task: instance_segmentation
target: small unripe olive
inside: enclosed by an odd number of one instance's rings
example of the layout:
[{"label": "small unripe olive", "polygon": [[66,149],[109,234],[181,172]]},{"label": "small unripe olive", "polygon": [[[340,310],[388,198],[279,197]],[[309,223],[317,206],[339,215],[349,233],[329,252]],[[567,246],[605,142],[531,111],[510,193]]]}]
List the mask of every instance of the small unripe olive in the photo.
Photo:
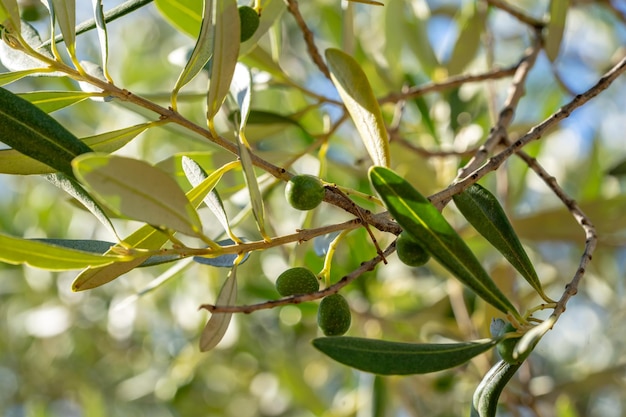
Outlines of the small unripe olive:
[{"label": "small unripe olive", "polygon": [[241,29],[240,34],[240,42],[244,42],[253,36],[259,26],[260,22],[260,18],[258,14],[252,7],[246,6],[242,6],[238,8],[240,20],[240,25]]},{"label": "small unripe olive", "polygon": [[404,232],[402,232],[399,236],[396,242],[396,249],[399,259],[405,264],[409,266],[415,267],[423,265],[430,259],[429,253],[411,236]]},{"label": "small unripe olive", "polygon": [[[514,349],[522,336],[521,334],[517,337],[512,337],[504,339],[497,344],[497,350],[501,358],[506,362],[512,364],[518,364],[524,361],[530,354],[530,350],[524,354],[516,358],[513,357]],[[503,335],[507,333],[516,332],[516,329],[511,323],[507,323],[501,331],[499,335]]]},{"label": "small unripe olive", "polygon": [[321,181],[316,177],[312,175],[296,175],[290,179],[285,188],[285,196],[292,207],[299,210],[310,210],[318,206],[323,200],[325,193],[325,189]]},{"label": "small unripe olive", "polygon": [[315,274],[307,268],[301,267],[296,267],[289,269],[280,274],[275,283],[278,293],[284,297],[302,294],[308,294],[317,291],[319,288],[319,282]]},{"label": "small unripe olive", "polygon": [[319,306],[317,319],[318,325],[326,336],[340,336],[347,332],[351,323],[351,314],[349,305],[343,296],[339,294],[333,294],[324,298],[321,302]]}]

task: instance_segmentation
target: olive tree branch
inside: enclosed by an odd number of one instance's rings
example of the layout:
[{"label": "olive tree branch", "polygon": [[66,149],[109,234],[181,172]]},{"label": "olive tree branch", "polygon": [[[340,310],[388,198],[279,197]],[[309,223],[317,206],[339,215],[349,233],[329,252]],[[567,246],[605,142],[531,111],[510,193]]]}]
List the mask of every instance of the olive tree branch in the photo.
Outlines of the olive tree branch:
[{"label": "olive tree branch", "polygon": [[336,283],[322,290],[308,294],[292,296],[275,300],[271,300],[257,304],[234,306],[226,306],[207,304],[200,305],[198,309],[204,309],[216,313],[243,313],[248,314],[260,310],[270,309],[281,306],[293,304],[299,304],[303,302],[313,301],[327,296],[336,293],[341,289],[352,282],[366,272],[371,271],[388,256],[395,251],[395,241],[380,254],[368,261],[364,262],[357,268],[348,274],[344,276]]},{"label": "olive tree branch", "polygon": [[327,66],[319,52],[315,44],[313,32],[308,27],[304,19],[299,10],[298,4],[296,0],[285,0],[287,5],[287,9],[293,16],[304,37],[308,52],[313,62],[324,75],[326,78],[330,79],[330,72]]},{"label": "olive tree branch", "polygon": [[499,9],[509,14],[514,17],[521,22],[526,24],[536,29],[541,29],[545,26],[545,22],[527,15],[522,11],[515,7],[501,0],[485,0],[487,4]]},{"label": "olive tree branch", "polygon": [[537,56],[541,48],[541,41],[539,36],[537,36],[535,43],[519,64],[509,87],[508,94],[503,106],[498,115],[498,119],[492,128],[485,142],[477,151],[473,158],[462,168],[457,176],[457,179],[462,178],[482,165],[489,155],[501,141],[505,139],[507,135],[507,130],[511,124],[515,115],[515,111],[525,91],[525,84],[528,74],[535,64]]},{"label": "olive tree branch", "polygon": [[626,71],[626,56],[602,77],[601,77],[597,83],[586,91],[578,95],[546,119],[529,130],[526,134],[522,136],[498,154],[492,157],[483,165],[461,180],[452,184],[444,190],[429,196],[429,200],[436,206],[442,206],[454,195],[458,194],[490,172],[497,170],[500,165],[510,157],[532,141],[540,139],[547,131],[559,122],[568,117],[572,112],[586,103],[608,88],[620,75]]}]

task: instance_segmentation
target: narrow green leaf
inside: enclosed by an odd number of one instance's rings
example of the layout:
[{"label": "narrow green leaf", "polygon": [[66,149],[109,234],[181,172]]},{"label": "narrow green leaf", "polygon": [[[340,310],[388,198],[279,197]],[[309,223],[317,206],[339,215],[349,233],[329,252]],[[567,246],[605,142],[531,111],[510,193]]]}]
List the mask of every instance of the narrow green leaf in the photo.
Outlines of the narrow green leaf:
[{"label": "narrow green leaf", "polygon": [[[75,279],[72,285],[72,291],[81,291],[95,288],[110,282],[146,262],[149,258],[147,256],[123,263],[118,263],[98,268],[89,268],[82,271]],[[149,225],[145,225],[127,237],[123,241],[125,246],[133,248],[152,250],[156,250],[162,247],[168,240],[167,235],[157,230],[153,227]],[[224,173],[233,168],[239,166],[239,162],[235,161],[225,165],[212,173],[197,186],[196,186],[185,195],[192,205],[196,208],[200,205],[205,197],[219,181]],[[121,244],[115,246],[108,253],[122,248]]]},{"label": "narrow green leaf", "polygon": [[166,19],[177,29],[181,32],[187,34],[193,38],[197,39],[202,22],[203,4],[203,0],[155,0],[156,7]]},{"label": "narrow green leaf", "polygon": [[383,167],[372,167],[369,172],[371,182],[383,201],[386,207],[399,224],[411,235],[444,267],[479,296],[502,312],[513,314],[517,320],[524,321],[516,309],[494,283],[475,256],[453,228],[433,205],[407,182],[391,170]]},{"label": "narrow green leaf", "polygon": [[553,327],[556,322],[556,316],[552,315],[550,317],[526,332],[516,345],[513,354],[513,358],[524,358],[528,356],[531,350],[532,351],[543,336]]},{"label": "narrow green leaf", "polygon": [[75,40],[76,36],[75,27],[76,23],[75,18],[76,15],[75,10],[75,0],[47,0],[51,13],[58,23],[68,52],[74,62],[76,58]]},{"label": "narrow green leaf", "polygon": [[219,110],[228,93],[238,57],[240,43],[236,42],[236,38],[240,32],[240,20],[236,0],[215,0],[216,12],[214,18],[214,35],[213,56],[210,71],[210,79],[209,90],[207,98],[207,119],[212,125],[212,120]]},{"label": "narrow green leaf", "polygon": [[4,234],[0,234],[0,246],[2,249],[0,252],[0,261],[15,265],[25,264],[38,268],[54,271],[71,270],[84,268],[90,266],[100,266],[109,264],[120,261],[126,261],[133,258],[123,256],[105,255],[96,255],[92,253],[63,247],[45,243],[39,241],[12,237]]},{"label": "narrow green leaf", "polygon": [[[128,0],[123,3],[115,7],[104,13],[104,21],[109,22],[113,21],[130,13],[152,2],[154,0]],[[89,19],[77,25],[75,29],[76,35],[84,33],[96,28],[96,23],[95,19]],[[63,35],[59,35],[54,38],[55,43],[63,41]],[[50,45],[51,40],[49,39],[42,44],[45,46]]]},{"label": "narrow green leaf", "polygon": [[17,0],[0,0],[0,25],[15,31],[19,32],[21,22],[20,13]]},{"label": "narrow green leaf", "polygon": [[176,110],[176,98],[179,90],[193,79],[205,66],[213,54],[213,42],[214,30],[212,15],[214,7],[213,0],[204,0],[202,19],[200,32],[192,52],[183,70],[180,75],[172,92],[172,107]]},{"label": "narrow green leaf", "polygon": [[[201,335],[200,342],[200,351],[205,352],[211,350],[222,340],[229,326],[232,315],[232,313],[212,313],[211,317],[207,323]],[[220,291],[216,301],[216,305],[220,305],[231,306],[235,304],[237,295],[237,284],[236,273],[237,265],[234,265]]]},{"label": "narrow green leaf", "polygon": [[436,70],[441,66],[430,42],[428,34],[428,24],[429,16],[420,16],[410,13],[406,16],[407,22],[404,26],[404,37],[411,51],[419,63],[424,73],[430,78],[434,78]]},{"label": "narrow green leaf", "polygon": [[94,96],[94,93],[90,93],[79,91],[35,91],[37,92],[22,93],[16,94],[20,97],[35,105],[43,111],[49,113],[83,101],[88,98]]},{"label": "narrow green leaf", "polygon": [[455,75],[460,74],[475,57],[480,47],[481,41],[481,36],[484,30],[486,14],[480,11],[476,2],[470,2],[462,12],[463,14],[460,19],[460,26],[459,35],[450,57],[446,65],[449,75]]},{"label": "narrow green leaf", "polygon": [[101,65],[106,79],[110,81],[111,78],[108,72],[108,57],[109,53],[108,36],[106,26],[106,22],[103,7],[102,0],[92,0],[92,3],[94,11],[94,21],[96,25],[100,45],[101,57]]},{"label": "narrow green leaf", "polygon": [[471,409],[470,417],[495,417],[496,415],[498,400],[501,393],[504,388],[520,367],[522,363],[516,364],[511,364],[501,360],[492,367],[484,377],[474,392]]},{"label": "narrow green leaf", "polygon": [[331,75],[332,80],[340,95],[374,164],[381,166],[389,166],[390,160],[389,141],[387,132],[379,105],[373,92],[368,80],[359,63],[349,55],[337,49],[328,49],[325,53]]},{"label": "narrow green leaf", "polygon": [[543,290],[541,283],[533,266],[516,233],[510,223],[503,209],[495,196],[479,184],[474,184],[462,193],[452,197],[457,207],[472,226],[494,246],[544,299],[549,300]]},{"label": "narrow green leaf", "polygon": [[546,54],[551,62],[555,61],[558,55],[561,45],[565,28],[567,12],[570,5],[570,0],[551,0],[550,5],[550,19],[546,28],[545,47]]},{"label": "narrow green leaf", "polygon": [[26,69],[28,70],[13,71],[4,73],[0,73],[0,86],[5,86],[3,85],[9,84],[22,78],[32,75],[40,74],[41,73],[39,69]]},{"label": "narrow green leaf", "polygon": [[89,154],[75,159],[72,164],[75,170],[76,176],[101,202],[116,213],[157,226],[163,227],[193,236],[199,236],[202,232],[202,225],[196,211],[176,182],[162,171],[142,161],[124,157],[98,154]]},{"label": "narrow green leaf", "polygon": [[78,201],[94,215],[113,235],[119,239],[119,237],[110,219],[101,207],[83,188],[78,182],[64,174],[58,173],[46,175],[46,179],[59,188],[63,190]]},{"label": "narrow green leaf", "polygon": [[[110,132],[107,132],[93,136],[82,138],[81,141],[95,152],[100,152],[109,153],[119,149],[125,145],[141,133],[155,124],[151,122],[137,125]],[[45,174],[56,172],[49,166],[25,155],[13,149],[0,150],[0,173],[22,175]]]},{"label": "narrow green leaf", "polygon": [[72,177],[71,160],[78,155],[91,151],[91,149],[63,127],[58,122],[29,102],[0,87],[0,140],[14,149],[24,154]]},{"label": "narrow green leaf", "polygon": [[[224,208],[222,201],[217,191],[213,189],[204,199],[204,201],[207,206],[216,217],[224,229],[233,240],[239,240],[234,235],[230,227],[227,215]],[[195,187],[202,183],[208,176],[206,172],[191,158],[183,156],[182,163],[185,174],[190,183]]]},{"label": "narrow green leaf", "polygon": [[333,359],[345,365],[367,372],[384,375],[402,375],[430,373],[459,366],[496,345],[496,339],[487,339],[471,342],[436,344],[421,344],[405,343],[353,337],[326,337],[314,339],[311,343],[319,350]]}]

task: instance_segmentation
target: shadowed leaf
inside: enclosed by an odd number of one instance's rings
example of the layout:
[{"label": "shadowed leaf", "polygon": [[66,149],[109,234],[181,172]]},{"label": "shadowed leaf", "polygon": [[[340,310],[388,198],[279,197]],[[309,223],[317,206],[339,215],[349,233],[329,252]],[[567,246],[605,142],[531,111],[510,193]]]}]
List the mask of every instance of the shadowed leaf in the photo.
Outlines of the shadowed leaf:
[{"label": "shadowed leaf", "polygon": [[370,172],[370,180],[391,214],[407,233],[411,235],[443,266],[451,272],[454,276],[471,289],[479,296],[502,312],[513,314],[518,320],[523,321],[516,309],[494,283],[470,249],[435,207],[406,181],[391,170],[381,167],[371,167]]},{"label": "shadowed leaf", "polygon": [[495,417],[496,415],[498,400],[503,389],[522,364],[511,364],[501,360],[488,371],[474,392],[471,409],[471,417]]},{"label": "shadowed leaf", "polygon": [[472,342],[437,344],[420,344],[404,343],[352,337],[327,337],[314,339],[312,343],[316,348],[336,361],[363,371],[384,375],[402,375],[430,373],[459,366],[496,345],[496,339],[488,339]]},{"label": "shadowed leaf", "polygon": [[[201,335],[200,342],[200,351],[205,352],[211,350],[221,341],[227,330],[233,313],[212,313],[210,318],[205,327]],[[234,265],[220,291],[215,304],[225,306],[231,306],[235,304],[237,293],[237,284],[236,273],[237,265]]]}]

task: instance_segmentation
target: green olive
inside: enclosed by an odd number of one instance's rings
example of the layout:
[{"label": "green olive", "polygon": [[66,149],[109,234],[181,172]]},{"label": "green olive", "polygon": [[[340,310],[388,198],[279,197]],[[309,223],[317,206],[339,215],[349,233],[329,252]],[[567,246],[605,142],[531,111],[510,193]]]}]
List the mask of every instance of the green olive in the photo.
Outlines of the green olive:
[{"label": "green olive", "polygon": [[307,268],[301,267],[296,267],[289,269],[280,274],[275,283],[278,293],[284,297],[302,294],[308,294],[317,291],[319,288],[319,282],[315,274]]},{"label": "green olive", "polygon": [[[515,348],[522,336],[522,334],[516,333],[518,336],[508,337],[504,339],[497,344],[497,349],[500,356],[505,362],[512,364],[518,364],[524,361],[530,354],[530,350],[522,355],[518,357],[513,356]],[[510,323],[507,323],[501,331],[499,335],[504,335],[510,333],[517,332],[516,328]]]},{"label": "green olive", "polygon": [[402,232],[399,236],[396,242],[396,249],[399,259],[405,264],[409,266],[415,267],[423,265],[430,259],[429,253],[425,250],[421,244],[416,241],[413,237],[404,232]]},{"label": "green olive", "polygon": [[258,13],[251,7],[247,6],[242,6],[238,8],[240,20],[241,29],[240,34],[240,42],[244,42],[253,36],[259,26],[260,22],[260,17]]},{"label": "green olive", "polygon": [[325,189],[321,181],[316,177],[312,175],[296,175],[290,179],[285,188],[285,196],[292,207],[299,210],[310,210],[316,207],[322,202],[325,195]]},{"label": "green olive", "polygon": [[333,294],[324,298],[321,302],[319,306],[317,319],[318,325],[326,336],[340,336],[347,332],[351,323],[351,314],[349,305],[343,296],[339,294]]}]

